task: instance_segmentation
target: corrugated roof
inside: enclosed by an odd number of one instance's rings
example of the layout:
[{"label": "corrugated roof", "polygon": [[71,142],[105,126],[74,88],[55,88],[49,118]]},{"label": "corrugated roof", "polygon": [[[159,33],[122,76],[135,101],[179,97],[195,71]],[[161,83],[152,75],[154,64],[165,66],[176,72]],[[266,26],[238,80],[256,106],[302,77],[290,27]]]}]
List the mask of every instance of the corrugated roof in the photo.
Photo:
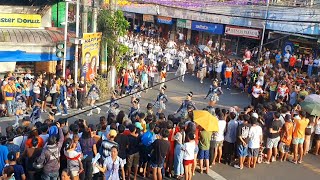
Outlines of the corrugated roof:
[{"label": "corrugated roof", "polygon": [[[19,44],[23,43],[28,44],[35,44],[39,45],[44,44],[52,44],[64,40],[64,32],[57,29],[56,30],[42,29],[20,29],[16,28],[14,29],[0,28],[0,43],[15,43]],[[75,33],[68,33],[68,38],[73,37],[75,37]]]}]

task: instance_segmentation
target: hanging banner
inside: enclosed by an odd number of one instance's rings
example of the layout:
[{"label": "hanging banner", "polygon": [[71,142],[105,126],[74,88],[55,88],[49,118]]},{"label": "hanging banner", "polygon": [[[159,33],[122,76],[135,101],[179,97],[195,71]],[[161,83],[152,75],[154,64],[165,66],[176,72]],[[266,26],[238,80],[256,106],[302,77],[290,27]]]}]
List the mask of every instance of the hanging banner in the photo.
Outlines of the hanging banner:
[{"label": "hanging banner", "polygon": [[37,14],[0,14],[0,27],[24,27],[37,28],[41,27],[41,15]]},{"label": "hanging banner", "polygon": [[82,45],[82,64],[81,62],[82,67],[81,72],[81,76],[85,77],[87,81],[91,81],[96,77],[97,69],[97,68],[99,64],[99,55],[100,45],[102,33],[98,32],[99,33],[84,33],[83,36],[84,43]]},{"label": "hanging banner", "polygon": [[261,35],[261,30],[257,29],[244,28],[240,27],[230,26],[227,25],[225,29],[225,34],[229,35],[238,36],[254,39],[260,39]]},{"label": "hanging banner", "polygon": [[191,29],[191,27],[192,21],[190,20],[181,19],[177,19],[177,27],[189,29]]},{"label": "hanging banner", "polygon": [[143,17],[143,21],[146,22],[152,22],[153,24],[154,20],[154,16],[152,15],[150,15],[144,14]]},{"label": "hanging banner", "polygon": [[173,21],[171,17],[158,16],[157,19],[157,23],[164,24],[168,24],[169,25],[173,24]]},{"label": "hanging banner", "polygon": [[220,24],[215,24],[200,22],[196,21],[192,21],[192,30],[200,31],[214,34],[223,34],[224,32],[224,25]]}]

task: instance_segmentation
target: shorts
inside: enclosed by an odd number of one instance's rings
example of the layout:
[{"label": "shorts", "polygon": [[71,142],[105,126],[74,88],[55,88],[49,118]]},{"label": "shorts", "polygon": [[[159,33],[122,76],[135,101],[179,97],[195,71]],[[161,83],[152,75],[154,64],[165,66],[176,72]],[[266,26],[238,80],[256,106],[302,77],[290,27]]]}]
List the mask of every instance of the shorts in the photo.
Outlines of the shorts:
[{"label": "shorts", "polygon": [[162,169],[164,166],[164,160],[161,164],[157,164],[157,163],[150,162],[150,167],[153,168],[158,168]]},{"label": "shorts", "polygon": [[292,143],[293,144],[297,145],[298,144],[303,144],[304,142],[304,138],[293,138]]},{"label": "shorts", "polygon": [[280,137],[276,137],[278,138],[267,138],[267,144],[266,148],[270,149],[273,148],[277,148],[280,140]]},{"label": "shorts", "polygon": [[314,137],[315,140],[318,141],[320,140],[320,134],[315,134]]},{"label": "shorts", "polygon": [[71,171],[71,173],[72,177],[79,176],[79,171]]},{"label": "shorts", "polygon": [[290,150],[290,146],[285,144],[286,143],[280,142],[279,145],[279,151],[283,153],[288,153]]},{"label": "shorts", "polygon": [[242,145],[238,145],[237,148],[237,152],[238,156],[242,157],[246,157],[248,154],[248,147],[247,146],[245,147]]},{"label": "shorts", "polygon": [[196,145],[195,147],[194,154],[198,154],[199,150],[199,147]]},{"label": "shorts", "polygon": [[198,155],[198,159],[205,159],[205,160],[209,159],[209,155],[210,157],[209,153],[210,155],[209,150],[201,150],[200,148]]},{"label": "shorts", "polygon": [[214,141],[214,146],[215,148],[220,147],[224,146],[223,145],[223,141]]},{"label": "shorts", "polygon": [[185,166],[195,163],[194,162],[194,160],[183,160],[184,167]]},{"label": "shorts", "polygon": [[259,153],[259,148],[249,148],[248,151],[248,156],[251,157],[258,157]]},{"label": "shorts", "polygon": [[127,157],[128,161],[127,164],[128,168],[131,168],[132,166],[137,167],[139,165],[139,161],[140,157],[139,152],[136,153],[131,155],[128,155],[128,159]]}]

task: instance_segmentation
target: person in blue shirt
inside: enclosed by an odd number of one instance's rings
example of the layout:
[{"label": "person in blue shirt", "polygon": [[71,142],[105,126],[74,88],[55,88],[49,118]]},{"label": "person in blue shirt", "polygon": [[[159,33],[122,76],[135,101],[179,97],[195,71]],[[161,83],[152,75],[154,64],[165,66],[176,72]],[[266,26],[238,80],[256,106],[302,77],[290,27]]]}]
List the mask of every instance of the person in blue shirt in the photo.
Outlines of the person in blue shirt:
[{"label": "person in blue shirt", "polygon": [[62,115],[65,116],[68,114],[67,109],[66,103],[65,103],[67,96],[67,89],[65,83],[65,81],[63,80],[61,80],[60,90],[60,94],[56,102],[56,106],[57,106],[58,113],[55,114],[57,115],[61,115],[61,109],[60,107],[61,103],[63,107],[63,113]]},{"label": "person in blue shirt", "polygon": [[155,140],[156,139],[154,135],[155,135],[154,130],[156,126],[157,125],[153,122],[152,121],[149,125],[149,130],[141,136],[142,147],[141,150],[141,155],[140,153],[142,163],[143,165],[143,176],[146,177],[147,167],[147,163],[149,160],[148,154],[149,155],[151,153],[152,149],[152,144]]},{"label": "person in blue shirt", "polygon": [[280,50],[276,56],[275,55],[276,65],[277,65],[281,63],[282,55],[281,56],[281,52]]},{"label": "person in blue shirt", "polygon": [[8,152],[9,154],[8,149],[6,146],[0,145],[0,175],[2,175],[3,168],[4,168],[7,163],[8,165]]},{"label": "person in blue shirt", "polygon": [[14,176],[15,180],[26,180],[26,176],[22,165],[18,165],[16,161],[16,157],[17,158],[15,153],[14,152],[10,152],[8,155],[8,159],[9,163],[8,161],[9,166],[12,166],[14,169]]}]

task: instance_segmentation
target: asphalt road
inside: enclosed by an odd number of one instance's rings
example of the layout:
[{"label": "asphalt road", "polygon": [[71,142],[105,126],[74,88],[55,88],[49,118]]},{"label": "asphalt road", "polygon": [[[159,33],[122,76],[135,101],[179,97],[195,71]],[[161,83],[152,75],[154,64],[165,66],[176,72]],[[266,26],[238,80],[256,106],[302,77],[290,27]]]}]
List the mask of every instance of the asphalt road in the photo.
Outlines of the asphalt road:
[{"label": "asphalt road", "polygon": [[[263,164],[258,164],[256,169],[252,169],[244,168],[242,171],[223,164],[216,164],[212,169],[208,175],[204,174],[196,174],[193,179],[199,179],[203,180],[212,179],[221,180],[225,179],[232,180],[243,180],[247,179],[258,180],[275,180],[282,179],[299,180],[303,179],[314,180],[319,179],[320,175],[320,158],[313,155],[307,155],[302,164],[296,165],[289,162],[276,162],[269,165]],[[184,82],[175,80],[165,83],[167,87],[166,93],[168,97],[167,109],[165,111],[166,114],[170,114],[177,110],[181,102],[185,97],[188,92],[192,91],[194,93],[193,100],[199,110],[207,106],[207,100],[203,99],[207,92],[211,83],[208,79],[202,85],[195,76],[187,75]],[[230,91],[223,88],[224,94],[220,96],[220,100],[218,104],[221,108],[228,108],[232,106],[238,106],[242,108],[249,104],[249,99],[247,95],[242,93],[238,90],[232,90]],[[99,115],[95,113],[89,117],[86,116],[87,112],[68,119],[71,124],[77,119],[81,118],[86,119],[88,123],[96,124],[99,120],[99,116],[106,115],[107,108],[104,105]],[[158,92],[159,87],[155,87],[146,93],[142,92],[142,97],[140,103],[143,110],[145,110],[147,103],[154,102]],[[120,109],[124,110],[127,114],[129,112],[130,104],[130,97],[127,97],[120,100]],[[4,132],[4,129],[9,125],[13,125],[14,121],[6,118],[0,118],[0,126]],[[167,80],[174,77],[174,73],[169,73]],[[70,111],[70,115],[71,115],[77,111]],[[47,115],[43,114],[44,119]]]}]

